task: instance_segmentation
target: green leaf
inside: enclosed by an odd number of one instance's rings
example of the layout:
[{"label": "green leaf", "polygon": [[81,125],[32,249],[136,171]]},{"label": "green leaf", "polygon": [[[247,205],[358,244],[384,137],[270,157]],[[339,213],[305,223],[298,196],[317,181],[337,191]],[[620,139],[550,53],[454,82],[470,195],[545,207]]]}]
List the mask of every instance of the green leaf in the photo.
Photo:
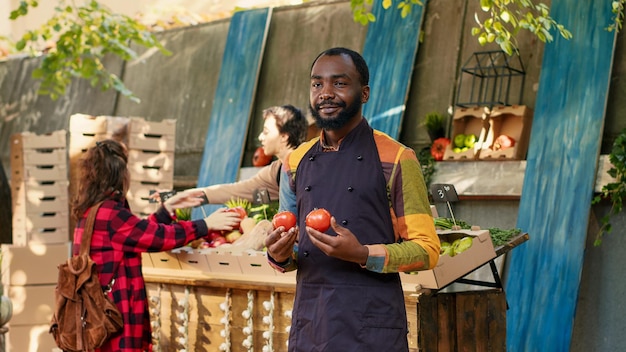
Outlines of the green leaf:
[{"label": "green leaf", "polygon": [[493,5],[493,0],[480,0],[480,5],[481,9],[485,12],[488,12],[491,8]]},{"label": "green leaf", "polygon": [[20,39],[15,45],[17,50],[20,51],[24,49],[26,45],[26,41],[24,39]]},{"label": "green leaf", "polygon": [[483,46],[487,44],[488,40],[487,39],[487,35],[484,33],[478,37],[478,40],[479,44]]},{"label": "green leaf", "polygon": [[500,17],[505,23],[507,23],[511,21],[511,17],[512,17],[508,11],[506,10],[505,10],[501,12]]}]

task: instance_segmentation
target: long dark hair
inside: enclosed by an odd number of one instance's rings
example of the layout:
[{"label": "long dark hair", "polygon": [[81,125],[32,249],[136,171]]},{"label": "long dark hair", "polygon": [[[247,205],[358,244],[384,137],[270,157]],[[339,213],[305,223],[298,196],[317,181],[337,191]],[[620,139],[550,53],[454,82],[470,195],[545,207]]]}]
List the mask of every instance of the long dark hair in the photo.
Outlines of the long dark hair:
[{"label": "long dark hair", "polygon": [[80,175],[79,180],[78,190],[73,200],[73,207],[72,214],[77,221],[81,218],[85,211],[95,204],[103,200],[108,199],[121,200],[125,198],[129,187],[130,180],[130,176],[127,164],[128,159],[127,150],[124,144],[114,140],[110,139],[97,142],[95,146],[88,149],[84,156],[80,161],[79,168]]}]

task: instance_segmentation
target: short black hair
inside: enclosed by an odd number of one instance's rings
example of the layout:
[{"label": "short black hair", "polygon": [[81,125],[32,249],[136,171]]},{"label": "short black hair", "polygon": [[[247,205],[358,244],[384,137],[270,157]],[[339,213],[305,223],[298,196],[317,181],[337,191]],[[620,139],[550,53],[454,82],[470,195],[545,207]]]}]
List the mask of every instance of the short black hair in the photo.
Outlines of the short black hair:
[{"label": "short black hair", "polygon": [[316,57],[311,66],[311,70],[319,58],[323,56],[334,56],[345,55],[349,56],[352,60],[360,76],[360,83],[364,86],[369,85],[369,70],[366,62],[364,58],[357,52],[353,50],[343,47],[335,47],[326,50],[321,53]]}]

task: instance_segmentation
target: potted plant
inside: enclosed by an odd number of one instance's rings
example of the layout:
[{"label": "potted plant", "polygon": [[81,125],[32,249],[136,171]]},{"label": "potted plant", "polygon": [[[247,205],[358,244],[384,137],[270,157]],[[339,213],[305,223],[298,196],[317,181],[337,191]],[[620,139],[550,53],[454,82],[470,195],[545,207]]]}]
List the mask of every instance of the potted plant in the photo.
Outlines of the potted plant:
[{"label": "potted plant", "polygon": [[426,128],[432,143],[437,139],[445,136],[446,125],[447,121],[446,117],[442,114],[438,112],[431,112],[426,115],[423,124]]}]

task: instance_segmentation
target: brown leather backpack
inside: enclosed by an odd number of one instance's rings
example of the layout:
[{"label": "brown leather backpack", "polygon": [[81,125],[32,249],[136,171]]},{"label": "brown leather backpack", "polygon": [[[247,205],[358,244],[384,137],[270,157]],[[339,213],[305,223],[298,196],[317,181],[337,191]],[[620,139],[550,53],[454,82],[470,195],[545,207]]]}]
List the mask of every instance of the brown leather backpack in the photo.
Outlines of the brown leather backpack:
[{"label": "brown leather backpack", "polygon": [[[95,264],[89,256],[89,252],[96,211],[102,203],[98,203],[90,209],[84,230],[79,254],[70,258],[58,266],[59,272],[58,281],[55,291],[55,308],[51,323],[50,332],[53,336],[58,347],[64,351],[77,352],[92,351],[100,346],[123,327],[123,317],[115,304],[110,300],[100,284]],[[108,291],[113,286],[114,279],[108,284]]]}]

